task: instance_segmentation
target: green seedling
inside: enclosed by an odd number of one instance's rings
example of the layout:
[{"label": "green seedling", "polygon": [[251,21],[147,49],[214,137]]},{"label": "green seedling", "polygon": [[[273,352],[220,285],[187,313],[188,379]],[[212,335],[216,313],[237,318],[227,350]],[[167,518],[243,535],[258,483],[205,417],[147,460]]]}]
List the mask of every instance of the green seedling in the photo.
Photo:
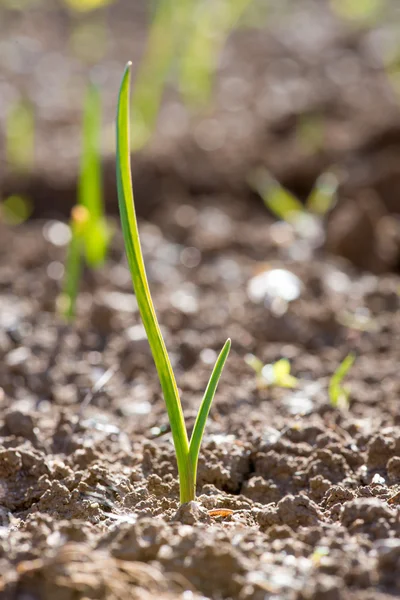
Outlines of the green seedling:
[{"label": "green seedling", "polygon": [[267,208],[278,218],[285,221],[290,224],[296,229],[305,219],[309,219],[313,217],[322,218],[332,209],[335,203],[338,184],[338,179],[333,173],[329,172],[322,174],[317,180],[313,189],[304,204],[293,194],[283,186],[263,169],[260,169],[252,174],[249,180],[250,185],[262,198]]},{"label": "green seedling", "polygon": [[150,139],[155,127],[165,86],[176,56],[180,51],[181,47],[196,0],[160,0],[151,24],[145,53],[140,65],[135,84],[135,89],[132,95],[132,130],[136,133],[131,141],[131,150],[136,151],[143,147]]},{"label": "green seedling", "polygon": [[140,242],[135,210],[131,176],[130,153],[130,120],[129,107],[130,73],[131,63],[127,64],[123,77],[119,94],[116,129],[117,137],[116,163],[118,195],[121,221],[127,257],[139,309],[153,356],[165,401],[174,443],[180,483],[180,502],[185,503],[195,499],[195,493],[198,457],[201,443],[207,419],[223,367],[229,353],[231,342],[227,340],[216,362],[198,412],[193,431],[189,441],[176,381],[158,322],[149,288]]},{"label": "green seedling", "polygon": [[279,182],[270,175],[264,169],[260,169],[251,175],[249,182],[253,190],[259,194],[267,208],[278,218],[294,225],[298,219],[304,212],[304,206],[292,193],[279,184]]},{"label": "green seedling", "polygon": [[89,266],[95,268],[104,263],[110,239],[110,233],[106,218],[103,199],[100,148],[101,114],[101,100],[99,90],[93,85],[89,85],[85,101],[83,127],[83,148],[81,164],[81,170],[78,191],[78,205],[85,208],[88,214],[83,232],[85,257]]},{"label": "green seedling", "polygon": [[135,90],[132,96],[132,111],[133,117],[132,128],[137,135],[131,141],[131,147],[134,151],[138,150],[148,142],[155,127],[158,115],[165,83],[173,57],[174,45],[172,34],[173,12],[170,0],[161,0],[150,29],[146,50],[140,65],[136,81]]},{"label": "green seedling", "polygon": [[334,206],[339,182],[335,174],[331,172],[327,172],[320,175],[308,197],[306,203],[306,210],[315,215],[322,218],[329,213]]},{"label": "green seedling", "polygon": [[213,78],[218,60],[219,54],[226,39],[253,0],[211,0],[213,1],[199,3],[191,20],[190,35],[183,53],[180,67],[179,84],[187,105],[202,108],[210,102]]},{"label": "green seedling", "polygon": [[0,204],[0,220],[9,225],[20,225],[29,219],[33,211],[33,203],[28,197],[17,195],[11,195]]},{"label": "green seedling", "polygon": [[260,390],[270,386],[273,386],[292,389],[298,386],[298,379],[290,374],[291,369],[289,360],[282,358],[274,363],[265,365],[255,356],[249,353],[245,358],[246,363],[255,371],[256,375],[257,386]]},{"label": "green seedling", "polygon": [[6,123],[6,160],[8,165],[13,169],[17,171],[30,171],[33,165],[34,159],[35,120],[32,106],[27,100],[20,100],[13,105],[8,113]]},{"label": "green seedling", "polygon": [[332,376],[329,383],[329,397],[331,406],[338,408],[347,409],[349,405],[349,393],[347,389],[341,385],[345,376],[347,375],[355,360],[355,354],[350,353],[340,364]]},{"label": "green seedling", "polygon": [[230,31],[234,28],[253,0],[159,0],[151,25],[144,55],[139,67],[132,97],[132,129],[135,133],[131,141],[131,149],[136,152],[149,142],[156,125],[165,88],[171,75],[176,79],[180,90],[187,105],[196,108],[204,108],[210,101],[214,73],[217,66],[219,53]]},{"label": "green seedling", "polygon": [[83,267],[83,257],[90,268],[96,268],[103,264],[106,256],[111,235],[109,227],[106,220],[103,199],[100,154],[101,105],[99,92],[95,86],[91,85],[88,89],[85,101],[83,125],[83,143],[80,178],[78,188],[78,203],[72,210],[70,223],[71,237],[66,264],[64,287],[60,308],[65,317],[70,320],[74,317],[80,279]]},{"label": "green seedling", "polygon": [[76,302],[79,291],[79,285],[83,267],[83,263],[82,259],[84,244],[84,231],[88,217],[87,211],[84,207],[76,206],[72,209],[70,222],[71,238],[69,245],[67,254],[63,292],[59,300],[59,305],[60,311],[69,322],[75,317],[76,311]]},{"label": "green seedling", "polygon": [[329,556],[329,548],[327,547],[322,546],[318,546],[315,550],[311,556],[311,560],[315,565],[319,565],[323,559],[324,557]]}]

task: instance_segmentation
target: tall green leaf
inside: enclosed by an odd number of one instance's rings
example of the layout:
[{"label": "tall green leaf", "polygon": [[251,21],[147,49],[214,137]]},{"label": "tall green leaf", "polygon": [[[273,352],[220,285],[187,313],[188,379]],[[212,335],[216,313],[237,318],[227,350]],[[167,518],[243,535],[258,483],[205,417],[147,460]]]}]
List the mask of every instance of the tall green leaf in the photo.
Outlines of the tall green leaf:
[{"label": "tall green leaf", "polygon": [[141,317],[145,328],[158,374],[166,405],[176,453],[180,484],[180,499],[182,503],[194,500],[198,456],[206,422],[222,370],[230,349],[230,339],[226,342],[215,365],[197,417],[190,444],[189,442],[176,381],[158,322],[151,296],[142,255],[134,203],[131,174],[129,113],[130,63],[128,63],[123,76],[119,96],[117,118],[117,179],[119,206],[126,253]]},{"label": "tall green leaf", "polygon": [[126,67],[121,85],[118,105],[117,122],[117,182],[120,213],[127,257],[139,308],[159,377],[165,400],[175,447],[181,484],[181,500],[185,502],[187,497],[191,498],[193,494],[194,482],[186,479],[188,474],[189,444],[178,391],[172,368],[158,322],[149,289],[140,243],[131,182],[130,147],[129,105],[130,72],[131,62]]}]

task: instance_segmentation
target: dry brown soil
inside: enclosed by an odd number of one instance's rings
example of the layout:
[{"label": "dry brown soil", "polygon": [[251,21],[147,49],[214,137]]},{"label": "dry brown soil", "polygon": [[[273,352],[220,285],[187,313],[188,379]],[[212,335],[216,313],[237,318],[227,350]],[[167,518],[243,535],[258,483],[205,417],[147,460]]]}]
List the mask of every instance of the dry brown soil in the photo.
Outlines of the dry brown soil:
[{"label": "dry brown soil", "polygon": [[[326,3],[304,3],[274,28],[240,31],[229,44],[218,81],[217,106],[212,114],[188,122],[187,129],[172,137],[161,124],[152,147],[135,159],[134,169],[143,248],[154,300],[177,377],[189,430],[192,425],[215,357],[228,335],[234,343],[210,414],[199,463],[197,503],[179,508],[175,459],[164,404],[132,290],[120,236],[117,230],[106,266],[99,271],[84,273],[76,323],[68,326],[55,314],[65,257],[65,225],[57,220],[72,206],[76,184],[77,114],[66,114],[73,142],[67,167],[39,158],[35,172],[18,177],[3,166],[0,184],[3,193],[26,190],[35,201],[37,219],[17,228],[0,227],[0,599],[9,600],[239,599],[243,600],[387,600],[400,596],[400,233],[400,122],[397,102],[374,50],[391,24],[369,30],[348,28],[327,13]],[[327,242],[318,249],[283,225],[277,225],[245,183],[250,167],[262,163],[302,197],[320,172],[335,162],[342,176],[338,205],[323,225]],[[301,295],[286,305],[252,301],[247,286],[253,275],[273,266],[297,275]],[[269,364],[282,357],[289,358],[300,389],[258,388],[256,378],[243,359],[250,351]],[[349,410],[337,410],[329,404],[329,378],[350,350],[358,357],[347,379]],[[303,148],[297,131],[303,116],[322,115],[325,133],[319,148]],[[70,19],[61,9],[37,18],[35,34],[43,37],[43,58],[51,44],[62,47],[62,36],[43,26],[54,17]],[[114,209],[113,158],[104,159],[109,212]],[[127,42],[122,16],[130,2],[119,2],[116,12],[109,11],[110,27],[122,26],[120,38]],[[122,41],[106,73],[120,67],[127,52]],[[8,27],[27,26],[22,16],[8,11]],[[1,74],[18,86],[20,81],[2,66]],[[118,72],[107,89],[112,99],[117,88]],[[56,117],[47,126],[62,137]],[[46,128],[41,128],[39,144],[46,148]],[[104,387],[90,393],[105,373]],[[110,121],[115,99],[106,101]],[[55,93],[52,106],[63,114]],[[172,93],[165,106],[177,105]]]}]

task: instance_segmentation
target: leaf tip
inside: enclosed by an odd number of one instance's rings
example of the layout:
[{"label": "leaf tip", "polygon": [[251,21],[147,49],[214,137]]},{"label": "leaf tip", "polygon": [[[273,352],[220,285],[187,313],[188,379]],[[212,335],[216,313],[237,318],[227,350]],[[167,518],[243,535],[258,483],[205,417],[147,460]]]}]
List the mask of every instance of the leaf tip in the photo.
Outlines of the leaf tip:
[{"label": "leaf tip", "polygon": [[130,83],[130,79],[131,71],[132,61],[128,61],[125,66],[121,84],[121,89],[125,87],[129,87]]}]

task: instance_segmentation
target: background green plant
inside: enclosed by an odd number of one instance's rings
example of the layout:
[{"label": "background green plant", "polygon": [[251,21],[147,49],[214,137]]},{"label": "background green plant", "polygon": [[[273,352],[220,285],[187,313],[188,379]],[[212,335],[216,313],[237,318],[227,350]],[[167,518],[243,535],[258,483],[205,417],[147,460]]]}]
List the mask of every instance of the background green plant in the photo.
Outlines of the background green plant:
[{"label": "background green plant", "polygon": [[333,172],[328,172],[324,173],[319,177],[304,204],[293,194],[285,188],[264,169],[261,168],[250,175],[249,182],[251,186],[261,197],[265,205],[276,217],[289,223],[295,227],[302,217],[310,215],[314,215],[320,218],[324,217],[333,207],[335,203],[338,184],[338,179]]},{"label": "background green plant", "polygon": [[247,354],[245,357],[245,362],[256,372],[257,387],[261,389],[271,386],[286,388],[296,388],[298,384],[298,379],[291,374],[291,366],[289,360],[284,357],[273,363],[264,365],[262,361],[252,354]]},{"label": "background green plant", "polygon": [[356,357],[353,353],[349,353],[340,364],[332,376],[329,383],[329,396],[331,405],[336,408],[343,408],[347,409],[349,405],[349,392],[342,384],[343,379],[344,379],[353,365]]},{"label": "background green plant", "polygon": [[19,99],[13,104],[8,112],[6,122],[6,161],[11,168],[16,171],[29,171],[33,168],[34,157],[35,119],[32,104],[26,99]]},{"label": "background green plant", "polygon": [[71,239],[68,251],[65,271],[64,288],[61,303],[61,311],[69,320],[75,316],[76,304],[84,257],[89,267],[96,268],[104,263],[110,239],[110,229],[106,219],[103,198],[100,147],[101,115],[101,100],[99,90],[91,83],[87,91],[84,107],[83,128],[83,143],[81,159],[81,168],[78,189],[78,204],[72,210],[70,223],[71,233]]},{"label": "background green plant", "polygon": [[132,130],[136,132],[131,141],[132,150],[138,150],[148,142],[154,130],[159,112],[164,91],[169,78],[175,70],[178,84],[187,105],[193,108],[202,109],[208,106],[211,101],[213,77],[218,64],[219,54],[229,34],[254,0],[159,0],[150,28],[145,52],[136,77],[134,91],[132,95]]}]

